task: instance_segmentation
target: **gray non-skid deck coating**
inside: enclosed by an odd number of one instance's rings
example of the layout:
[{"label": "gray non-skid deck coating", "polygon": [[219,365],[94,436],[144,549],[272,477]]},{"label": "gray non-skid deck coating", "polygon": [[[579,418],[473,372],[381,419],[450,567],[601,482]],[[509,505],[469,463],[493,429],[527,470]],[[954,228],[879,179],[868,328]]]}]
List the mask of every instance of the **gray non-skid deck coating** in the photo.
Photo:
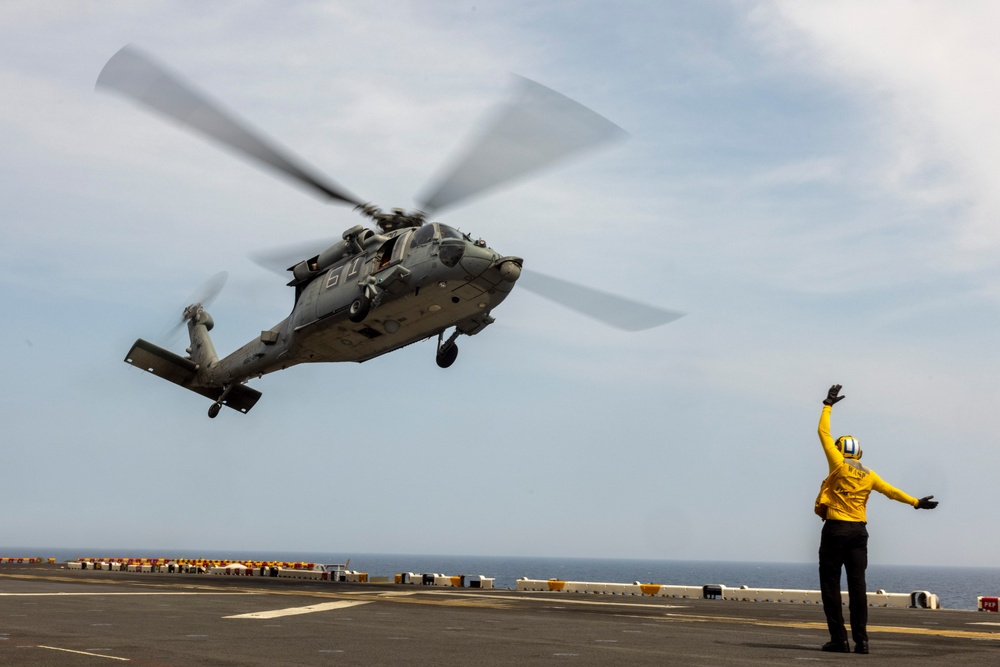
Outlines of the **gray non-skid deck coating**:
[{"label": "gray non-skid deck coating", "polygon": [[996,664],[1000,659],[1000,615],[969,611],[872,608],[870,614],[871,655],[824,654],[818,648],[827,638],[822,609],[817,605],[520,592],[508,590],[453,589],[389,584],[350,584],[266,578],[68,570],[57,564],[0,565],[0,665],[138,665],[155,667],[205,665],[570,665],[757,665],[864,662],[892,665]]}]

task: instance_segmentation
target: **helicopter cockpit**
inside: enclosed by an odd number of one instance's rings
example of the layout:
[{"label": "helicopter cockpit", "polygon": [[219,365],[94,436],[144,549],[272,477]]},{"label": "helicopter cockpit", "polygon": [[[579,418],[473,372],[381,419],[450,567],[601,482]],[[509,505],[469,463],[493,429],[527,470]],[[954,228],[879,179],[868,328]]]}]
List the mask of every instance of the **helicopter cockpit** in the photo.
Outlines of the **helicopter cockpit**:
[{"label": "helicopter cockpit", "polygon": [[411,247],[417,247],[429,243],[433,238],[436,230],[434,224],[425,224],[416,230],[413,234],[411,241]]},{"label": "helicopter cockpit", "polygon": [[440,262],[445,266],[449,268],[455,267],[462,258],[465,252],[466,244],[464,237],[456,230],[446,225],[438,223],[437,226],[440,233],[440,245],[438,254]]},{"label": "helicopter cockpit", "polygon": [[455,266],[463,257],[465,250],[466,238],[461,232],[447,225],[440,223],[430,223],[424,225],[415,231],[411,240],[411,247],[418,247],[431,242],[437,236],[440,240],[439,258],[442,264],[450,268]]},{"label": "helicopter cockpit", "polygon": [[428,223],[417,229],[414,233],[411,242],[411,246],[415,247],[423,245],[432,241],[436,233],[439,233],[441,239],[453,239],[464,240],[464,236],[457,230],[449,226],[442,223]]},{"label": "helicopter cockpit", "polygon": [[442,239],[451,239],[466,240],[463,234],[457,230],[451,227],[441,223],[435,223],[439,229]]}]

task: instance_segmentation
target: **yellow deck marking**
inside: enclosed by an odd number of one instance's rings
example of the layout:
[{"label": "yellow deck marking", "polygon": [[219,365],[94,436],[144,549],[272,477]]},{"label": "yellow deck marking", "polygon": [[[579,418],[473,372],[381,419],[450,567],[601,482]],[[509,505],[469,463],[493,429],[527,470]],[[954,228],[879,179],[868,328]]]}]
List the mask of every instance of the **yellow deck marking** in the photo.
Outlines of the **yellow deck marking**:
[{"label": "yellow deck marking", "polygon": [[38,645],[37,648],[59,651],[95,657],[99,657],[112,660],[123,661],[130,661],[130,659],[126,658],[105,655],[89,652],[56,647]]},{"label": "yellow deck marking", "polygon": [[[719,622],[770,627],[785,627],[789,628],[827,630],[827,623],[784,621],[767,621],[758,619],[729,617],[703,616],[680,614],[667,614],[660,620],[715,623]],[[869,625],[868,632],[877,632],[958,638],[996,640],[1000,640],[1000,633],[985,631],[950,630],[946,629]]]},{"label": "yellow deck marking", "polygon": [[0,597],[59,597],[82,596],[110,597],[119,596],[179,596],[212,595],[245,596],[251,593],[244,592],[154,592],[65,592],[43,593],[0,593]]},{"label": "yellow deck marking", "polygon": [[337,601],[335,602],[323,603],[301,607],[289,608],[276,610],[248,613],[222,617],[228,619],[270,619],[288,616],[305,614],[345,608],[361,605],[368,604],[368,601]]}]

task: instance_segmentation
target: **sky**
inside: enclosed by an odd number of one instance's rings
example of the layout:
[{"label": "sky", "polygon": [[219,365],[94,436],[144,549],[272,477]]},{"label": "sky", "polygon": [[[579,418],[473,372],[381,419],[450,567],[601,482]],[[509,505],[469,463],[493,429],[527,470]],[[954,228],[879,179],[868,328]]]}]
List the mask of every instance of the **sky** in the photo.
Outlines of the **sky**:
[{"label": "sky", "polygon": [[[827,467],[815,430],[828,386],[838,382],[847,398],[833,409],[833,431],[859,437],[867,463],[887,481],[916,497],[934,494],[939,509],[921,512],[874,494],[869,504],[870,560],[886,564],[990,566],[1000,548],[995,512],[1000,453],[995,435],[1000,317],[1000,54],[1000,10],[991,2],[601,2],[596,0],[437,2],[35,2],[0,3],[0,308],[6,352],[1,359],[0,551],[22,547],[473,555],[808,562],[816,559],[821,523],[811,509]],[[508,92],[514,75],[528,77],[579,101],[626,129],[630,138],[443,212],[440,219],[545,273],[687,314],[675,323],[639,333],[622,332],[515,288],[485,332],[460,340],[461,354],[450,370],[435,366],[433,340],[364,363],[302,365],[250,383],[264,395],[252,412],[207,418],[208,400],[122,363],[139,336],[181,352],[187,342],[164,335],[200,284],[223,269],[230,280],[211,308],[218,352],[229,353],[288,315],[294,291],[247,256],[287,244],[338,236],[362,220],[93,85],[105,62],[127,43],[150,53],[348,190],[385,207],[406,207]]]}]

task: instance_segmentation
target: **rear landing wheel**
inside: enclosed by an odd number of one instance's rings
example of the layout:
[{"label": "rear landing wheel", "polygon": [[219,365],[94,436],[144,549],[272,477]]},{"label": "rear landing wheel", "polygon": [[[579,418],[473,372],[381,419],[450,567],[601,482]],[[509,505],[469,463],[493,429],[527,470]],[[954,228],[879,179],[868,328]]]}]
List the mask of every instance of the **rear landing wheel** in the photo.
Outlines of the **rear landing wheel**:
[{"label": "rear landing wheel", "polygon": [[219,413],[221,409],[222,405],[219,403],[213,403],[213,405],[209,408],[208,413],[209,418],[215,418]]},{"label": "rear landing wheel", "polygon": [[448,368],[453,364],[457,357],[458,351],[458,347],[456,344],[452,344],[443,351],[439,351],[436,357],[436,362],[439,367],[444,368]]}]

